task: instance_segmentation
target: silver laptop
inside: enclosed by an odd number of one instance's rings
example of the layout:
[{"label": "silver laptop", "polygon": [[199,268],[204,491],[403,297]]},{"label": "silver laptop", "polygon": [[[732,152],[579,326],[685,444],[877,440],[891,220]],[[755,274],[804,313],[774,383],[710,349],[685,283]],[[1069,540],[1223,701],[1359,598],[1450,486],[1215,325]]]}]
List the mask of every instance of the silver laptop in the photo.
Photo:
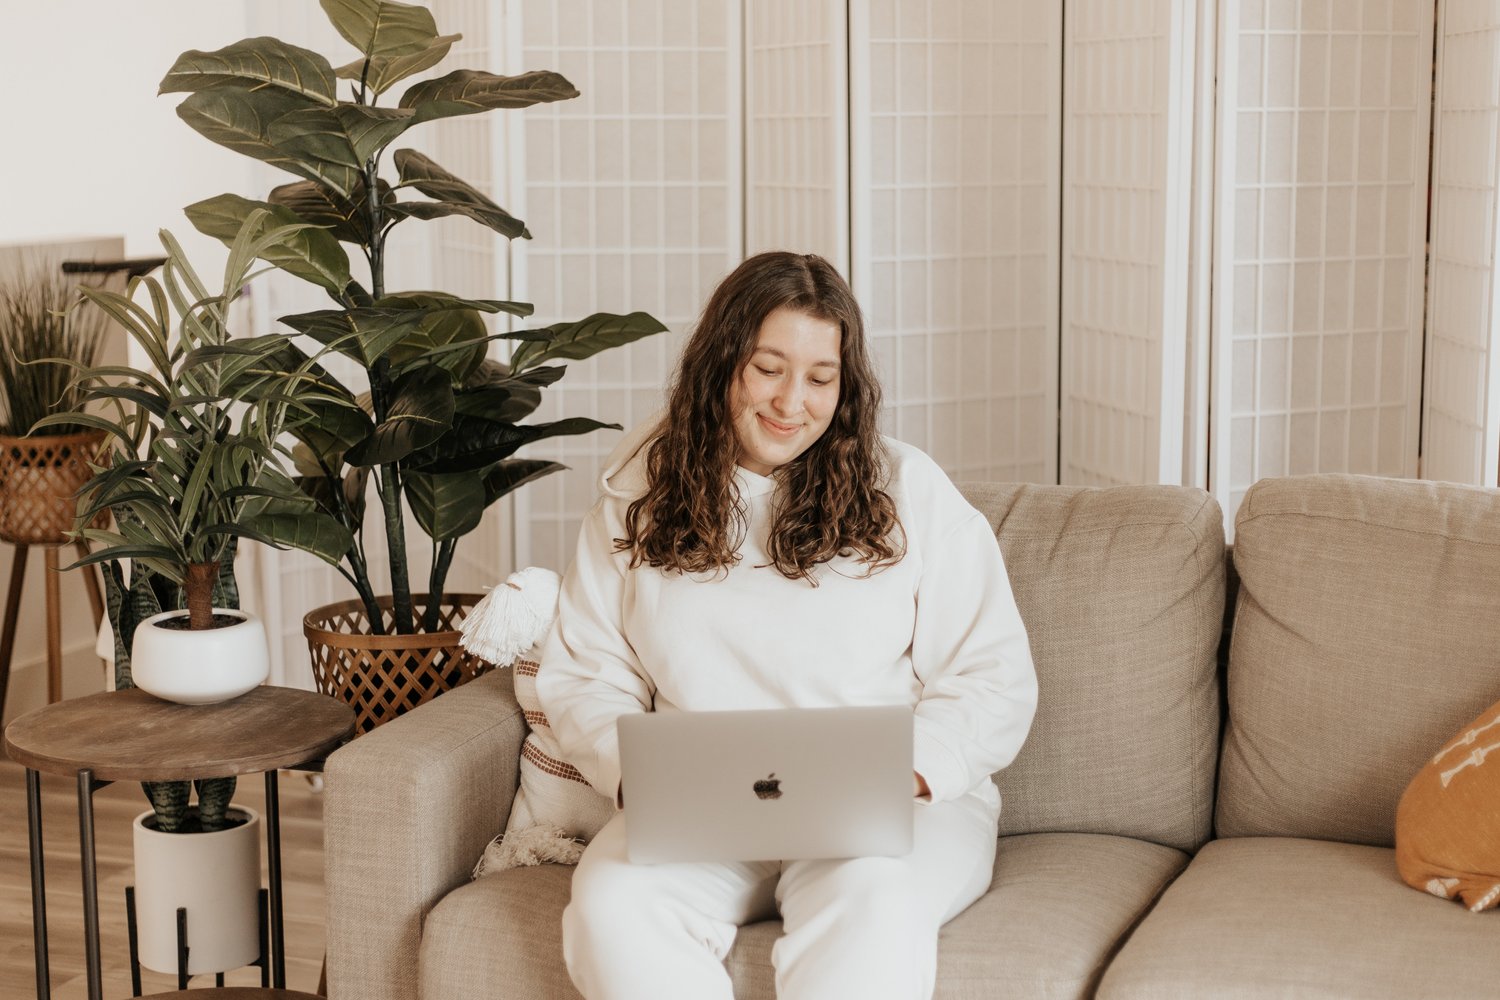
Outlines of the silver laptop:
[{"label": "silver laptop", "polygon": [[908,706],[709,712],[659,712],[625,715],[618,720],[628,857],[634,862],[790,860],[902,855],[911,851],[913,830],[913,714]]}]

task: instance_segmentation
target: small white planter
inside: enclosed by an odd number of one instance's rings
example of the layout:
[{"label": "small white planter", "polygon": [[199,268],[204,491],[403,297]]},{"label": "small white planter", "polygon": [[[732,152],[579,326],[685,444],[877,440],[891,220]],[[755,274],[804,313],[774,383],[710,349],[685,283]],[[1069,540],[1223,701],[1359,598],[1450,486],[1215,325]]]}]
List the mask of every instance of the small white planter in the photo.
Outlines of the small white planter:
[{"label": "small white planter", "polygon": [[187,611],[164,612],[140,622],[134,634],[131,656],[131,673],[136,686],[160,698],[186,704],[209,704],[234,698],[260,685],[269,674],[269,656],[264,627],[258,618],[241,611],[215,608],[214,615],[229,615],[241,620],[235,625],[198,631],[162,627],[156,623],[175,618],[187,618]]},{"label": "small white planter", "polygon": [[232,805],[230,815],[248,816],[248,822],[222,831],[199,833],[164,833],[145,825],[155,814],[149,810],[136,817],[133,827],[138,950],[140,964],[160,972],[177,972],[177,908],[187,909],[188,974],[197,975],[237,969],[255,962],[260,953],[259,907],[261,818],[254,810]]}]

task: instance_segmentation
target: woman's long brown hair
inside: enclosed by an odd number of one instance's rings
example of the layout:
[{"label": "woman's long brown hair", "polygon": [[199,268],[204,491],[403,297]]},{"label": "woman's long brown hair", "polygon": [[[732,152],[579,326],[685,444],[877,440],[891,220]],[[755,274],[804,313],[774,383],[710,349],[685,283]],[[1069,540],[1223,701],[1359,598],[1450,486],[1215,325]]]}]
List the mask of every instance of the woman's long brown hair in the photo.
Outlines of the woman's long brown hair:
[{"label": "woman's long brown hair", "polygon": [[663,427],[647,451],[647,490],[628,507],[623,538],[615,539],[616,551],[631,551],[631,564],[690,573],[714,572],[735,565],[747,526],[747,508],[733,478],[740,449],[730,410],[730,391],[753,355],[763,320],[782,306],[840,325],[840,396],[831,422],[823,435],[798,458],[774,471],[779,489],[767,548],[771,566],[787,578],[817,584],[811,569],[840,555],[858,557],[870,573],[899,561],[905,555],[905,541],[893,501],[886,491],[890,460],[877,428],[881,391],[867,351],[862,316],[850,288],[829,262],[818,256],[777,251],[745,259],[714,291],[686,347],[671,386]]}]

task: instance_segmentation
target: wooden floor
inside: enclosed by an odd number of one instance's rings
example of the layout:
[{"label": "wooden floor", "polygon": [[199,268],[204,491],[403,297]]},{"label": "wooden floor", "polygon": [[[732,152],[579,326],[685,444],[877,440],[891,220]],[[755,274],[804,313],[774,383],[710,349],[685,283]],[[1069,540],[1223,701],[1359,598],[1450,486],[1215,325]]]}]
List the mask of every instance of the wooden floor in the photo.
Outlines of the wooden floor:
[{"label": "wooden floor", "polygon": [[[322,801],[302,773],[283,773],[279,781],[288,988],[312,992],[317,988],[323,955]],[[57,1000],[86,999],[76,785],[66,778],[42,775],[43,831],[52,996]],[[0,999],[19,1000],[36,995],[28,845],[25,770],[0,754]],[[132,883],[131,822],[149,807],[138,783],[116,783],[94,793],[104,995],[109,1000],[130,997],[131,989],[124,887]],[[265,783],[261,774],[241,778],[234,800],[263,812]],[[175,990],[176,976],[142,969],[144,994]],[[226,985],[259,986],[260,969],[251,967],[226,974]],[[214,984],[209,975],[192,980],[195,988]]]}]

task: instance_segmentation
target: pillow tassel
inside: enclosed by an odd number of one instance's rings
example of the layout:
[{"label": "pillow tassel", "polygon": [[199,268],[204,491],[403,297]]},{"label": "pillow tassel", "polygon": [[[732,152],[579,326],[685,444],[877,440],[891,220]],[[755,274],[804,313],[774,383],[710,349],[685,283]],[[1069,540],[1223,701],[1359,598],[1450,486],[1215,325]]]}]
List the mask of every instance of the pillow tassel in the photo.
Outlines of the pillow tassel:
[{"label": "pillow tassel", "polygon": [[542,865],[546,863],[576,864],[583,853],[583,844],[558,827],[543,825],[537,825],[499,835],[490,842],[472,872],[471,879],[517,867]]},{"label": "pillow tassel", "polygon": [[545,638],[555,618],[561,578],[554,571],[539,567],[528,567],[509,575],[503,583],[492,588],[474,607],[459,626],[462,647],[498,666],[509,666],[522,653]]}]

